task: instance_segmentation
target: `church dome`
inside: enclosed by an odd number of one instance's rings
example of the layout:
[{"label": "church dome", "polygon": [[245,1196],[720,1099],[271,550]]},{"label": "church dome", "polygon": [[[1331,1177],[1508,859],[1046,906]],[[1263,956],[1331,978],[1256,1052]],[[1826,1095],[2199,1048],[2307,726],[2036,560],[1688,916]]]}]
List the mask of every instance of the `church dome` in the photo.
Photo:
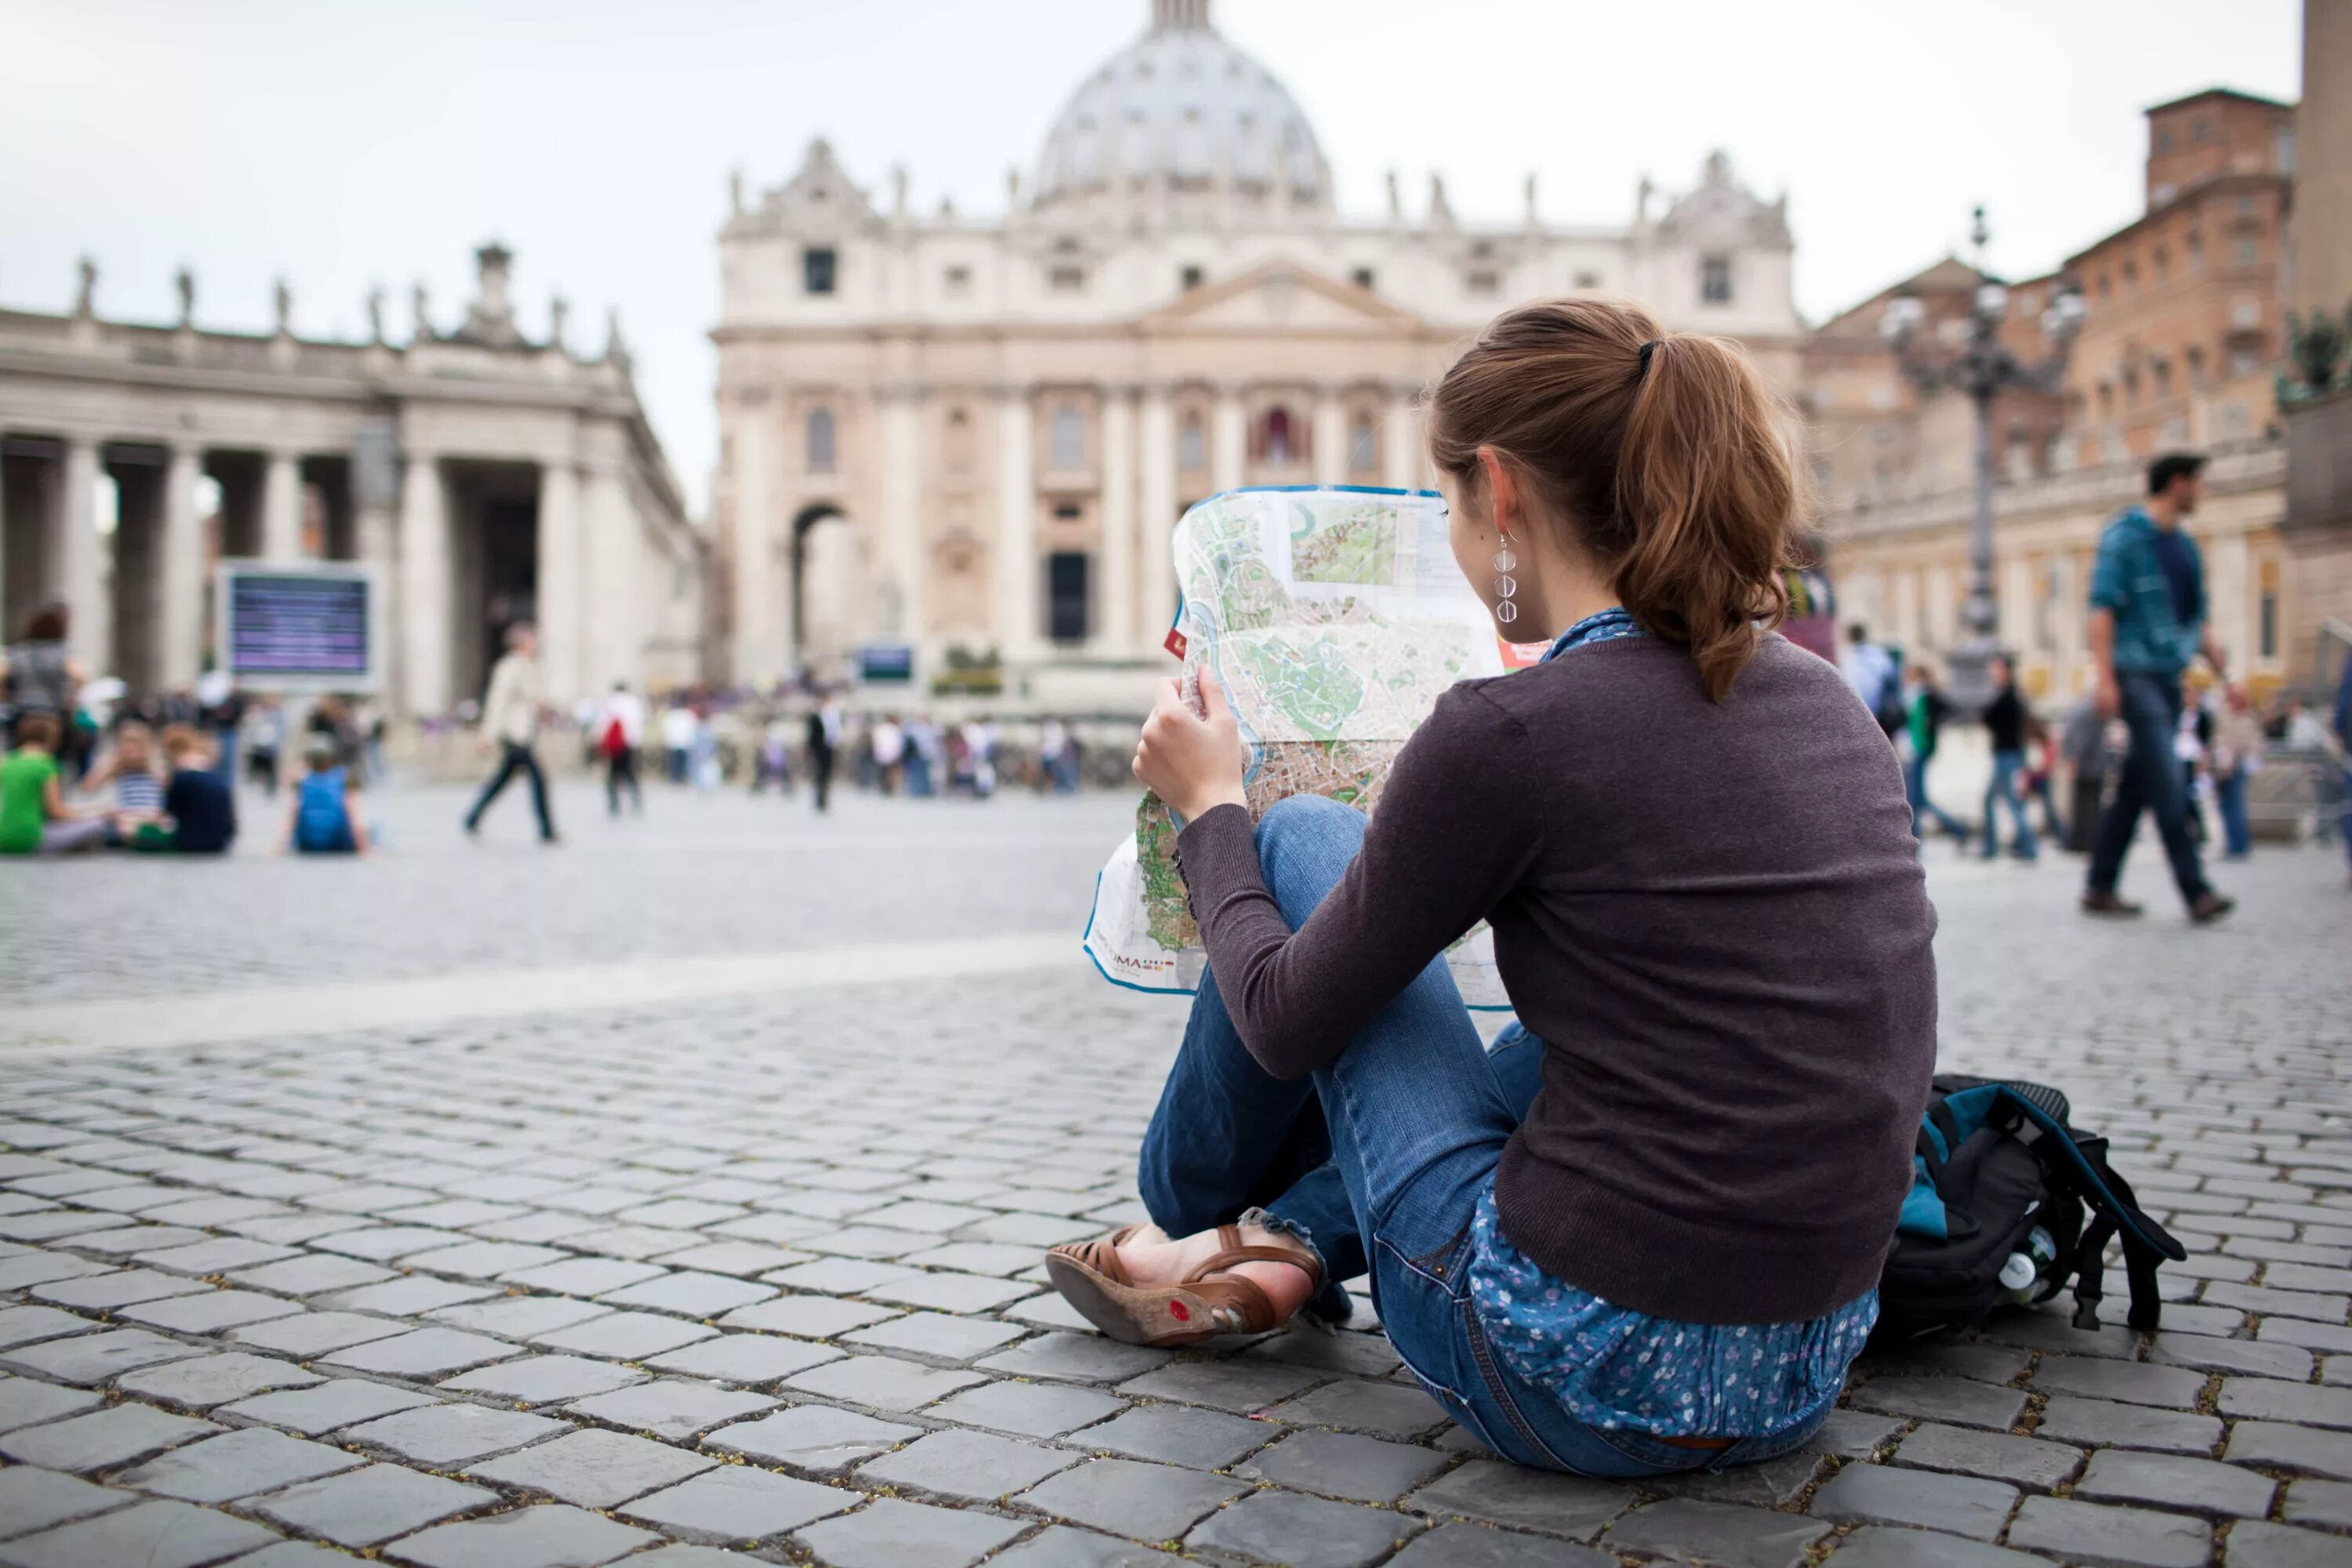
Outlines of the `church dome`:
[{"label": "church dome", "polygon": [[1227,194],[1293,206],[1325,208],[1331,204],[1328,170],[1311,126],[1287,89],[1266,69],[1216,33],[1208,21],[1208,0],[1154,0],[1152,23],[1145,37],[1105,63],[1079,87],[1045,139],[1034,194],[1035,205],[1065,204],[1099,195],[1152,192]]}]

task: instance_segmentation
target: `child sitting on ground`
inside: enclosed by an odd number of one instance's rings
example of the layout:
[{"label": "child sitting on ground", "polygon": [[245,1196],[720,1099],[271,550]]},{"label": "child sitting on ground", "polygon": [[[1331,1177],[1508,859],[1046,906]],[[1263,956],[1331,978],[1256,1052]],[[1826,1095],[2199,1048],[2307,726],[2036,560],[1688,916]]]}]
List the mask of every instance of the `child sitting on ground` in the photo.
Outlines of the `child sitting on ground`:
[{"label": "child sitting on ground", "polygon": [[132,842],[141,849],[167,849],[194,854],[221,854],[226,852],[236,833],[234,796],[229,781],[215,770],[215,753],[193,726],[179,722],[166,727],[162,743],[172,772],[163,800],[163,820],[141,828]]},{"label": "child sitting on ground", "polygon": [[157,826],[163,812],[164,784],[154,766],[153,733],[142,721],[125,720],[117,727],[113,750],[108,760],[81,782],[84,794],[94,794],[110,783],[113,787],[113,808],[109,843],[119,846],[134,844],[142,829]]},{"label": "child sitting on ground", "polygon": [[369,834],[354,806],[360,792],[339,760],[338,747],[331,736],[313,735],[305,751],[309,772],[298,785],[279,847],[281,854],[289,846],[301,854],[351,854],[364,858],[370,850]]},{"label": "child sitting on ground", "polygon": [[61,794],[57,750],[61,733],[58,718],[45,711],[21,714],[16,723],[16,746],[0,763],[0,854],[58,853],[95,847],[104,842],[110,826],[103,816],[82,814],[67,805]]}]

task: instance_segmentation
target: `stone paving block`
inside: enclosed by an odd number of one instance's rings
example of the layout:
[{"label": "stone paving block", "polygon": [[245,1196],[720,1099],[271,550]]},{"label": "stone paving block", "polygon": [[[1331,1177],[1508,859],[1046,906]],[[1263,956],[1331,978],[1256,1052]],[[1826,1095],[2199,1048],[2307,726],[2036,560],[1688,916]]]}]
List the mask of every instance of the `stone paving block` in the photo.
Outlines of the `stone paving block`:
[{"label": "stone paving block", "polygon": [[805,1250],[830,1255],[874,1260],[893,1260],[944,1244],[946,1237],[937,1234],[910,1232],[878,1226],[853,1226],[806,1236],[795,1243]]},{"label": "stone paving block", "polygon": [[79,1251],[111,1258],[126,1257],[143,1252],[197,1243],[211,1239],[208,1231],[187,1226],[139,1224],[104,1230],[73,1238],[70,1245]]},{"label": "stone paving block", "polygon": [[1615,1521],[1602,1539],[1604,1549],[1721,1568],[1798,1568],[1808,1562],[1808,1549],[1831,1531],[1830,1524],[1785,1513],[1685,1499],[1675,1499],[1641,1509]]},{"label": "stone paving block", "polygon": [[1829,1560],[1840,1568],[2046,1568],[2047,1559],[1940,1533],[1881,1526],[1866,1526],[1848,1535]]},{"label": "stone paving block", "polygon": [[[546,1503],[481,1519],[438,1525],[408,1537],[384,1549],[384,1557],[425,1568],[594,1568],[661,1539],[658,1535],[579,1509]],[[646,1563],[654,1559],[640,1557],[631,1561]]]},{"label": "stone paving block", "polygon": [[103,1311],[150,1300],[188,1294],[211,1289],[200,1280],[153,1269],[133,1268],[35,1285],[27,1293],[37,1300],[62,1307]]},{"label": "stone paving block", "polygon": [[966,1228],[970,1238],[1017,1246],[1045,1247],[1088,1239],[1102,1234],[1105,1228],[1099,1221],[1022,1212],[999,1214]]},{"label": "stone paving block", "polygon": [[2211,1552],[2211,1527],[2201,1520],[2036,1496],[2026,1500],[2011,1528],[2008,1541],[2015,1547],[2061,1555],[2071,1563],[2114,1568],[2203,1568]]},{"label": "stone paving block", "polygon": [[762,1395],[723,1389],[710,1384],[681,1379],[666,1379],[599,1394],[569,1405],[567,1413],[675,1441],[689,1441],[698,1434],[776,1406],[778,1401]]},{"label": "stone paving block", "polygon": [[137,1329],[120,1329],[45,1341],[0,1353],[0,1365],[79,1385],[95,1385],[130,1370],[202,1353],[202,1348]]},{"label": "stone paving block", "polygon": [[574,1429],[571,1423],[544,1416],[454,1400],[410,1409],[345,1428],[340,1435],[342,1440],[368,1445],[424,1466],[444,1468],[474,1461]]},{"label": "stone paving block", "polygon": [[480,1368],[442,1381],[437,1386],[453,1391],[487,1394],[522,1405],[537,1405],[570,1400],[604,1393],[646,1381],[648,1373],[609,1362],[560,1354],[531,1355]]},{"label": "stone paving block", "polygon": [[520,1243],[476,1240],[411,1255],[403,1259],[403,1268],[463,1279],[485,1280],[510,1277],[520,1271],[563,1259],[567,1255],[552,1247]]},{"label": "stone paving block", "polygon": [[1408,1496],[1400,1506],[1409,1511],[1434,1519],[1461,1518],[1590,1542],[1603,1526],[1633,1506],[1635,1494],[1624,1485],[1532,1470],[1502,1460],[1473,1459]]},{"label": "stone paving block", "polygon": [[295,1487],[247,1503],[247,1509],[299,1531],[352,1549],[372,1546],[422,1527],[496,1503],[499,1495],[488,1489],[380,1462]]},{"label": "stone paving block", "polygon": [[689,1231],[707,1225],[746,1217],[748,1212],[740,1205],[678,1198],[639,1205],[616,1212],[614,1217],[627,1224]]},{"label": "stone paving block", "polygon": [[625,1517],[646,1521],[689,1540],[730,1543],[763,1539],[852,1509],[864,1500],[858,1493],[783,1476],[748,1466],[720,1465],[677,1484],[640,1498],[617,1510]]},{"label": "stone paving block", "polygon": [[2030,1385],[2037,1390],[2176,1410],[2193,1410],[2207,1380],[2203,1373],[2107,1358],[2046,1355],[2036,1368]]},{"label": "stone paving block", "polygon": [[100,1565],[136,1565],[140,1568],[195,1568],[267,1545],[278,1539],[274,1532],[257,1524],[177,1500],[154,1500],[0,1544],[0,1561],[14,1568],[96,1568]]},{"label": "stone paving block", "polygon": [[842,1336],[845,1343],[889,1351],[923,1359],[961,1363],[1004,1345],[1025,1332],[1021,1325],[931,1311],[919,1311]]},{"label": "stone paving block", "polygon": [[320,1250],[376,1262],[392,1262],[439,1248],[464,1244],[471,1238],[463,1235],[422,1225],[366,1226],[320,1238],[314,1245]]},{"label": "stone paving block", "polygon": [[204,1335],[301,1312],[300,1304],[270,1295],[235,1289],[209,1289],[203,1292],[152,1300],[121,1308],[114,1315],[124,1320],[180,1333]]},{"label": "stone paving block", "polygon": [[1106,1451],[1201,1469],[1222,1469],[1280,1435],[1282,1429],[1267,1421],[1255,1421],[1202,1408],[1167,1404],[1135,1406],[1108,1421],[1087,1428],[1074,1441],[1090,1451]]},{"label": "stone paving block", "polygon": [[897,1310],[859,1302],[845,1301],[820,1295],[793,1295],[736,1310],[717,1320],[722,1327],[754,1330],[815,1340],[826,1339],[901,1315]]},{"label": "stone paving block", "polygon": [[319,1543],[297,1541],[282,1541],[258,1552],[235,1559],[233,1568],[349,1568],[352,1559],[349,1554]]},{"label": "stone paving block", "polygon": [[1036,1248],[986,1242],[952,1242],[906,1257],[901,1262],[911,1267],[950,1270],[969,1274],[1009,1276],[1024,1274],[1039,1264]]},{"label": "stone paving block", "polygon": [[439,1403],[434,1395],[362,1379],[340,1378],[299,1390],[266,1394],[216,1409],[215,1415],[243,1419],[314,1436],[398,1412]]},{"label": "stone paving block", "polygon": [[58,1252],[31,1252],[0,1260],[0,1289],[19,1290],[55,1281],[102,1276],[114,1272],[111,1265]]},{"label": "stone paving block", "polygon": [[214,1237],[185,1245],[155,1248],[133,1255],[132,1261],[156,1268],[185,1275],[203,1276],[271,1262],[297,1255],[296,1248],[242,1237]]},{"label": "stone paving block", "polygon": [[2106,1448],[2093,1455],[2087,1471],[2073,1490],[2075,1497],[2093,1500],[2131,1503],[2152,1508],[2243,1518],[2263,1518],[2268,1514],[2276,1485],[2267,1478],[2242,1467],[2200,1458]]},{"label": "stone paving block", "polygon": [[2200,1456],[2208,1455],[2222,1436],[2221,1423],[2214,1416],[2162,1411],[2106,1401],[2063,1395],[2051,1397],[2036,1430],[2039,1436],[2082,1446],[2116,1446]]},{"label": "stone paving block", "polygon": [[1360,1435],[1310,1429],[1293,1433],[1234,1468],[1235,1477],[1263,1480],[1327,1496],[1382,1504],[1395,1501],[1445,1467],[1446,1457],[1423,1447],[1389,1442]]},{"label": "stone paving block", "polygon": [[335,1352],[322,1358],[325,1364],[421,1380],[431,1380],[524,1353],[523,1347],[500,1340],[448,1328],[421,1328],[389,1338],[373,1340]]},{"label": "stone paving block", "polygon": [[1212,1557],[1234,1556],[1298,1568],[1362,1568],[1388,1555],[1419,1528],[1419,1521],[1399,1512],[1279,1491],[1262,1491],[1211,1515],[1184,1539],[1187,1549]]},{"label": "stone paving block", "polygon": [[2280,1516],[2289,1522],[2313,1525],[2352,1531],[2352,1484],[2302,1479],[2288,1484]]},{"label": "stone paving block", "polygon": [[160,1456],[116,1478],[121,1485],[191,1502],[221,1503],[358,1467],[365,1461],[337,1447],[294,1437],[263,1427],[250,1427],[207,1437]]},{"label": "stone paving block", "polygon": [[535,1290],[572,1296],[591,1297],[659,1277],[667,1271],[656,1265],[614,1258],[578,1258],[558,1254],[555,1260],[517,1269],[505,1277],[505,1282]]},{"label": "stone paving block", "polygon": [[1952,1377],[1930,1376],[1879,1377],[1850,1392],[1847,1402],[1854,1408],[1995,1430],[2007,1430],[2015,1424],[2025,1409],[2026,1396],[2021,1391]]},{"label": "stone paving block", "polygon": [[979,1313],[992,1311],[1038,1293],[1038,1285],[1026,1281],[1004,1279],[988,1276],[948,1273],[919,1273],[870,1288],[865,1294],[878,1301],[954,1313]]},{"label": "stone paving block", "polygon": [[598,1299],[606,1303],[701,1319],[715,1318],[726,1312],[776,1297],[780,1292],[773,1287],[719,1274],[680,1270],[606,1293]]},{"label": "stone paving block", "polygon": [[794,1537],[821,1563],[834,1568],[962,1568],[1024,1532],[1025,1523],[979,1513],[884,1498],[859,1512],[826,1520],[797,1531]]},{"label": "stone paving block", "polygon": [[2290,1343],[2322,1352],[2352,1352],[2352,1326],[2315,1322],[2285,1318],[2273,1318],[2264,1320],[2256,1333],[2259,1342]]},{"label": "stone paving block", "polygon": [[531,1342],[549,1349],[616,1360],[636,1361],[716,1336],[719,1331],[709,1325],[657,1313],[633,1311],[616,1311],[561,1329],[545,1331],[530,1336]]},{"label": "stone paving block", "polygon": [[2026,1370],[2032,1360],[2031,1352],[2013,1346],[1988,1342],[1943,1342],[1928,1341],[1866,1350],[1858,1365],[1872,1377],[1901,1375],[1950,1375],[1995,1385],[2009,1384]]},{"label": "stone paving block", "polygon": [[782,1268],[762,1277],[766,1281],[794,1290],[843,1295],[856,1294],[875,1287],[906,1278],[916,1271],[898,1265],[836,1257],[824,1258]]},{"label": "stone paving block", "polygon": [[202,1410],[277,1389],[302,1388],[326,1381],[322,1376],[280,1359],[232,1352],[174,1361],[124,1374],[117,1384],[125,1394],[175,1405]]},{"label": "stone paving block", "polygon": [[2310,1352],[2298,1346],[2246,1340],[2219,1338],[2165,1331],[2154,1335],[2149,1352],[2150,1363],[2225,1373],[2279,1378],[2299,1382],[2308,1378],[2313,1359]]},{"label": "stone paving block", "polygon": [[424,1315],[448,1326],[509,1339],[522,1339],[579,1324],[614,1310],[598,1303],[561,1296],[523,1296],[469,1301],[431,1310]]},{"label": "stone paving block", "polygon": [[2046,1491],[2072,1478],[2084,1461],[2082,1450],[2042,1439],[1925,1423],[1903,1439],[1895,1456],[1895,1464],[2004,1480],[2031,1489]]},{"label": "stone paving block", "polygon": [[408,1333],[415,1325],[380,1317],[365,1317],[358,1311],[304,1311],[297,1317],[282,1317],[228,1330],[229,1340],[299,1359],[308,1359],[377,1340],[389,1340],[398,1333]]},{"label": "stone paving block", "polygon": [[0,1434],[12,1431],[93,1408],[102,1402],[100,1394],[21,1377],[0,1376]]},{"label": "stone paving block", "polygon": [[[124,1227],[133,1223],[127,1215],[75,1209],[57,1209],[0,1217],[0,1237],[26,1242],[53,1241],[106,1229]],[[0,1288],[14,1288],[16,1271],[0,1268]]]},{"label": "stone paving block", "polygon": [[1043,1512],[1139,1540],[1154,1542],[1178,1540],[1202,1516],[1249,1489],[1218,1476],[1161,1465],[1125,1459],[1096,1459],[1062,1472],[1023,1493],[1014,1500]]},{"label": "stone paving block", "polygon": [[1015,1377],[1034,1377],[1086,1383],[1108,1384],[1124,1382],[1174,1360],[1171,1352],[1118,1343],[1097,1336],[1055,1332],[1034,1338],[977,1363],[981,1370]]},{"label": "stone paving block", "polygon": [[1392,1377],[1402,1373],[1402,1363],[1383,1334],[1354,1331],[1328,1332],[1297,1327],[1255,1342],[1242,1352],[1241,1361],[1253,1363],[1266,1363],[1313,1369],[1326,1373],[1365,1378]]},{"label": "stone paving block", "polygon": [[1159,1550],[1071,1526],[1055,1524],[1009,1548],[990,1561],[995,1568],[1173,1568],[1181,1560]]},{"label": "stone paving block", "polygon": [[2223,1379],[2217,1405],[2222,1415],[2341,1429],[2352,1428],[2352,1388],[2332,1388],[2266,1379],[2235,1377]]},{"label": "stone paving block", "polygon": [[645,1358],[648,1367],[748,1385],[771,1383],[818,1365],[841,1359],[845,1352],[830,1346],[743,1331],[707,1339],[667,1353]]},{"label": "stone paving block", "polygon": [[644,1438],[597,1429],[583,1429],[542,1444],[469,1466],[466,1473],[479,1479],[543,1493],[587,1508],[610,1508],[711,1468],[717,1461],[701,1455]]},{"label": "stone paving block", "polygon": [[1736,1466],[1718,1472],[1700,1468],[1656,1479],[1645,1484],[1671,1496],[1693,1500],[1735,1504],[1754,1508],[1778,1508],[1794,1500],[1819,1479],[1828,1461],[1821,1455],[1801,1450],[1759,1463]]},{"label": "stone paving block", "polygon": [[0,1469],[0,1538],[23,1535],[138,1500],[135,1495],[90,1483],[74,1476],[26,1464]]},{"label": "stone paving block", "polygon": [[2061,1303],[2036,1309],[1997,1313],[1981,1330],[1983,1339],[2001,1343],[2074,1355],[2104,1355],[2127,1360],[2136,1358],[2140,1336],[2121,1323],[2111,1322],[2095,1331],[2077,1330],[2072,1326],[2072,1309]]},{"label": "stone paving block", "polygon": [[46,1306],[0,1306],[0,1352],[70,1334],[86,1332],[100,1326],[94,1321]]},{"label": "stone paving block", "polygon": [[2346,1552],[2345,1538],[2272,1523],[2242,1521],[2231,1528],[2228,1543],[2228,1568],[2342,1568]]},{"label": "stone paving block", "polygon": [[480,1301],[501,1295],[492,1285],[455,1281],[415,1274],[318,1298],[317,1307],[405,1318],[427,1314],[461,1303]]},{"label": "stone paving block", "polygon": [[705,1436],[703,1447],[722,1453],[740,1454],[755,1460],[816,1474],[835,1474],[921,1434],[923,1428],[898,1424],[826,1405],[812,1405],[790,1407],[765,1417],[724,1427]]},{"label": "stone paving block", "polygon": [[1328,1378],[1315,1369],[1271,1363],[1237,1361],[1183,1361],[1171,1363],[1119,1386],[1118,1392],[1126,1395],[1203,1405],[1237,1414],[1248,1414],[1268,1408]]},{"label": "stone paving block", "polygon": [[393,1271],[362,1260],[308,1252],[302,1256],[232,1272],[226,1277],[233,1284],[287,1296],[305,1297],[329,1291],[345,1290],[394,1278]]},{"label": "stone paving block", "polygon": [[1336,1426],[1403,1439],[1425,1434],[1448,1419],[1444,1410],[1421,1388],[1394,1383],[1346,1380],[1331,1383],[1271,1409],[1272,1419],[1305,1426]]},{"label": "stone paving block", "polygon": [[2232,1425],[2224,1458],[2230,1462],[2352,1481],[2352,1436],[2269,1422],[2242,1420]]},{"label": "stone paving block", "polygon": [[23,1428],[0,1438],[0,1454],[14,1461],[51,1469],[80,1472],[111,1468],[223,1429],[208,1421],[173,1415],[142,1405],[126,1403],[68,1418]]},{"label": "stone paving block", "polygon": [[1035,1437],[1060,1436],[1087,1426],[1127,1407],[1125,1402],[1097,1391],[1059,1384],[1000,1380],[983,1384],[925,1409],[925,1417]]},{"label": "stone paving block", "polygon": [[783,1386],[854,1405],[896,1413],[909,1411],[986,1380],[976,1373],[927,1366],[886,1356],[856,1355],[818,1366],[786,1380]]},{"label": "stone paving block", "polygon": [[1810,1508],[1813,1517],[1836,1521],[1918,1526],[1990,1542],[1999,1535],[2020,1495],[2015,1488],[1991,1480],[1870,1464],[1853,1464],[1843,1468],[1816,1492]]},{"label": "stone paving block", "polygon": [[985,1501],[1020,1491],[1079,1461],[1083,1456],[981,1432],[952,1430],[928,1434],[902,1448],[865,1464],[856,1472],[858,1483],[907,1489],[968,1500]]}]

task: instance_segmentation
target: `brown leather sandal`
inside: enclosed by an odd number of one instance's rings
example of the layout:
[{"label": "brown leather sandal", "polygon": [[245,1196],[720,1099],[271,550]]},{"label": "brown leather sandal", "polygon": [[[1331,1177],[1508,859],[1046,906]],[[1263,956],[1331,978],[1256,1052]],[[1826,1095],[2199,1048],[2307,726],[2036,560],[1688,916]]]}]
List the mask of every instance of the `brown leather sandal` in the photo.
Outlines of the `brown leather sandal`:
[{"label": "brown leather sandal", "polygon": [[1115,1248],[1142,1227],[1132,1226],[1096,1241],[1055,1247],[1045,1255],[1049,1278],[1058,1292],[1106,1336],[1123,1342],[1165,1348],[1187,1345],[1224,1333],[1262,1333],[1282,1325],[1264,1290],[1249,1279],[1212,1278],[1241,1262],[1280,1261],[1301,1267],[1310,1277],[1309,1300],[1323,1285],[1320,1262],[1306,1245],[1278,1234],[1276,1245],[1243,1245],[1238,1226],[1219,1226],[1220,1250],[1175,1285],[1138,1285],[1128,1276]]}]

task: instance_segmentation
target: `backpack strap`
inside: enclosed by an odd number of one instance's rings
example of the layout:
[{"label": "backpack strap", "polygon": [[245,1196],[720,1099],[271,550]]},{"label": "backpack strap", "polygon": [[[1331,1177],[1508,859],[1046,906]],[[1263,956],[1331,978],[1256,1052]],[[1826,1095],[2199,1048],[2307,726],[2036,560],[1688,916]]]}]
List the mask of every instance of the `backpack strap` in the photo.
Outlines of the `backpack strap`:
[{"label": "backpack strap", "polygon": [[[2120,1235],[2131,1302],[2126,1322],[2135,1331],[2151,1331],[2159,1327],[2162,1303],[2156,1271],[2165,1254],[2139,1230],[2144,1226],[2172,1240],[2141,1213],[2131,1187],[2106,1164],[2105,1140],[2084,1140],[2078,1145],[2116,1201],[2111,1206],[2103,1194],[2090,1194],[2093,1219],[2083,1233],[2075,1255],[2075,1328],[2094,1332],[2101,1327],[2097,1305],[2104,1296],[2105,1250],[2108,1242]],[[2125,1225],[2126,1216],[2137,1223]]]}]

